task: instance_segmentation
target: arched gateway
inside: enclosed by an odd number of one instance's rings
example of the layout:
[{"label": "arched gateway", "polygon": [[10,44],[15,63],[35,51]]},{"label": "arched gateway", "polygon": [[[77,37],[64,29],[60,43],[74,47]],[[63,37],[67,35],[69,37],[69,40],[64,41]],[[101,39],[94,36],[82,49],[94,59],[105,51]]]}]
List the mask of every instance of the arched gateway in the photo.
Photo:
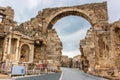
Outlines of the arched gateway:
[{"label": "arched gateway", "polygon": [[[89,72],[91,73],[96,71],[100,71],[102,72],[97,74],[100,75],[105,75],[101,73],[108,72],[100,69],[105,69],[109,68],[107,67],[112,68],[108,66],[111,64],[107,62],[111,61],[106,59],[109,59],[105,56],[108,54],[110,55],[109,51],[110,49],[111,48],[109,42],[111,41],[107,38],[110,38],[109,29],[108,18],[107,7],[107,3],[105,2],[102,3],[98,3],[88,4],[77,6],[67,7],[53,8],[49,8],[45,9],[41,12],[42,18],[42,29],[43,33],[48,34],[49,37],[46,38],[50,38],[49,33],[50,35],[49,30],[52,30],[53,25],[60,19],[66,16],[72,15],[79,16],[83,17],[91,23],[92,29],[90,30],[88,30],[88,34],[91,33],[94,35],[89,35],[92,37],[86,37],[86,39],[84,39],[80,45],[81,47],[80,46],[82,53],[82,58],[80,59],[84,59],[82,61],[83,65],[83,69],[85,72]],[[55,43],[51,41],[51,43],[52,43],[54,44]],[[105,48],[102,47],[105,46]],[[53,38],[55,37],[50,37]],[[100,44],[103,43],[105,44]],[[38,15],[40,15],[39,13]],[[47,41],[49,41],[48,39]],[[48,43],[49,45],[49,42]]]},{"label": "arched gateway", "polygon": [[[42,11],[39,11],[37,16],[29,21],[27,21],[23,23],[18,26],[16,26],[16,24],[13,20],[14,14],[13,10],[9,7],[5,8],[0,8],[0,15],[2,19],[0,23],[1,29],[0,33],[3,33],[0,35],[1,39],[0,43],[5,46],[0,46],[1,53],[2,51],[3,58],[1,58],[2,61],[6,61],[6,63],[9,59],[9,55],[11,55],[11,48],[10,50],[11,45],[15,45],[11,42],[11,37],[17,38],[16,43],[16,52],[15,50],[16,57],[14,57],[16,61],[15,62],[15,63],[19,63],[20,61],[25,62],[32,63],[36,63],[36,65],[40,63],[50,63],[49,66],[53,64],[58,67],[60,66],[62,44],[55,30],[53,29],[52,28],[55,23],[60,19],[66,16],[72,15],[79,16],[80,16],[86,19],[90,23],[92,27],[89,31],[88,29],[87,35],[85,39],[81,40],[80,49],[82,54],[81,56],[81,60],[83,64],[82,69],[86,72],[96,75],[103,76],[111,78],[111,76],[114,76],[119,77],[120,73],[120,65],[119,67],[120,60],[118,61],[120,53],[120,37],[119,31],[120,29],[120,21],[117,22],[113,24],[109,24],[108,21],[107,5],[107,2],[97,3],[88,4],[77,6],[66,7],[52,8],[43,9]],[[14,28],[13,32],[10,31],[10,26],[13,26]],[[31,46],[25,45],[21,47],[19,46],[23,44],[26,43],[30,45]],[[41,40],[43,40],[43,42],[44,46],[41,46]],[[19,55],[20,59],[17,59]],[[5,32],[9,34],[4,34]]]},{"label": "arched gateway", "polygon": [[44,9],[42,14],[43,16],[43,23],[42,21],[43,27],[43,29],[44,33],[47,29],[51,29],[56,22],[60,19],[66,16],[73,15],[80,16],[84,18],[90,22],[93,27],[97,26],[98,28],[100,25],[98,27],[98,24],[103,24],[108,23],[108,19],[107,8],[107,3],[105,2],[101,3],[87,4],[84,5],[78,6],[67,7],[53,8]]}]

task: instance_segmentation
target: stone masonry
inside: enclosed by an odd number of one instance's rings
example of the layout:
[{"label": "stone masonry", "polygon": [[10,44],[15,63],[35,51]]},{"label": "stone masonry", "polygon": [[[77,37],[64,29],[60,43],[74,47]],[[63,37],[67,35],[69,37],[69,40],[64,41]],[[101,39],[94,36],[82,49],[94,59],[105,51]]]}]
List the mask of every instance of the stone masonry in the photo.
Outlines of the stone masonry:
[{"label": "stone masonry", "polygon": [[[88,33],[87,31],[85,39],[81,40],[80,43],[80,50],[82,54],[81,53],[81,58],[82,68],[85,72],[96,75],[109,78],[114,80],[115,79],[119,80],[120,78],[118,75],[120,74],[119,69],[119,42],[120,44],[119,39],[119,30],[120,26],[119,28],[120,21],[117,21],[117,22],[110,24],[107,25],[105,29],[103,28],[99,30],[99,29],[96,30],[92,28],[88,30]],[[98,54],[95,53],[98,52]],[[99,46],[96,46],[97,45]]]},{"label": "stone masonry", "polygon": [[113,23],[112,24],[108,23],[108,22],[107,2],[104,2],[100,3],[96,3],[74,6],[70,7],[50,8],[44,9],[41,11],[39,11],[36,17],[19,25],[13,20],[14,16],[14,10],[10,7],[0,7],[0,57],[0,61],[1,63],[5,62],[6,64],[10,62],[10,63],[15,64],[23,63],[25,64],[34,63],[38,64],[41,63],[48,64],[51,59],[55,66],[59,67],[60,65],[61,54],[62,46],[61,42],[54,29],[52,29],[53,25],[60,19],[66,16],[72,15],[79,16],[83,17],[91,23],[92,28],[87,31],[85,39],[81,40],[80,43],[81,58],[82,68],[84,71],[91,74],[109,78],[114,80],[118,78],[118,80],[120,79],[119,74],[120,76],[120,59],[119,61],[120,53],[120,20]]},{"label": "stone masonry", "polygon": [[0,7],[0,14],[1,18],[0,27],[1,28],[0,35],[0,45],[1,43],[0,50],[0,62],[5,62],[6,64],[10,62],[10,63],[15,64],[38,64],[40,63],[48,65],[50,60],[54,61],[54,66],[60,67],[61,52],[62,48],[62,44],[55,30],[54,29],[50,30],[48,30],[48,33],[43,34],[42,27],[42,16],[41,12],[38,12],[38,16],[37,14],[36,18],[32,18],[31,20],[24,23],[22,23],[19,25],[13,20],[14,16],[14,11],[9,7],[3,8],[5,7]]},{"label": "stone masonry", "polygon": [[72,67],[75,68],[81,69],[81,62],[80,61],[81,55],[78,55],[72,58]]},{"label": "stone masonry", "polygon": [[62,67],[66,67],[71,68],[72,66],[72,58],[70,58],[67,56],[62,55],[61,58],[61,65]]}]

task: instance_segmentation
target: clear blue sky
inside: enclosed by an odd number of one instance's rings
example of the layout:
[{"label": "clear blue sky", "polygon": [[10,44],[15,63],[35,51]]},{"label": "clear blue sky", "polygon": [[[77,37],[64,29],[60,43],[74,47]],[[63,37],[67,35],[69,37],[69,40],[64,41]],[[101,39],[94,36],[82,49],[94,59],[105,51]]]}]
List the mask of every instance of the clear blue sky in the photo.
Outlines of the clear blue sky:
[{"label": "clear blue sky", "polygon": [[[115,21],[119,19],[120,17],[120,4],[119,0],[0,0],[0,6],[10,6],[14,9],[15,13],[15,18],[13,19],[19,23],[26,21],[36,16],[38,12],[39,11],[45,8],[60,7],[65,6],[69,6],[80,5],[88,3],[100,2],[107,1],[108,4],[109,20],[110,23]],[[61,40],[63,43],[63,51],[62,51],[64,55],[69,55],[67,56],[72,57],[78,54],[80,54],[79,49],[78,50],[79,46],[80,39],[84,38],[86,31],[92,26],[86,20],[80,17],[76,16],[69,16],[61,19],[54,25],[54,29],[55,27],[57,31]]]}]

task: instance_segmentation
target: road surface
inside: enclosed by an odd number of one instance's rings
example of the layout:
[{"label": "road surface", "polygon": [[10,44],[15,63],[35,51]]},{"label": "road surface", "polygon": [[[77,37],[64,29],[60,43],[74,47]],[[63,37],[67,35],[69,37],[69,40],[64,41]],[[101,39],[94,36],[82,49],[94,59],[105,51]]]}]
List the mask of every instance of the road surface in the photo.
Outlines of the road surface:
[{"label": "road surface", "polygon": [[87,74],[83,73],[82,71],[68,68],[61,68],[63,73],[62,72],[61,80],[109,80],[107,79],[106,79],[94,76]]},{"label": "road surface", "polygon": [[61,73],[50,73],[52,74],[48,74],[38,75],[33,75],[23,76],[19,76],[15,77],[15,76],[11,78],[9,77],[4,78],[6,77],[0,77],[0,80],[59,80],[61,75]]},{"label": "road surface", "polygon": [[13,78],[13,80],[59,80],[59,79],[61,75],[61,73],[54,73],[52,74],[42,75],[38,75],[26,77],[18,78]]}]

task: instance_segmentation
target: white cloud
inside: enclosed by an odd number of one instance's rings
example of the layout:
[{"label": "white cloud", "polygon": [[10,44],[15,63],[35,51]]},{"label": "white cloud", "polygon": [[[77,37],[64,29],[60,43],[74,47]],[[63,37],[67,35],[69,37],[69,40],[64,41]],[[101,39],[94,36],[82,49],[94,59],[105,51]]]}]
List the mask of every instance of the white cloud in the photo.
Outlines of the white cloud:
[{"label": "white cloud", "polygon": [[0,0],[0,3],[3,3],[4,0]]},{"label": "white cloud", "polygon": [[108,10],[109,18],[109,22],[113,22],[118,20],[119,18],[120,20],[120,1],[118,0],[109,0],[108,3]]},{"label": "white cloud", "polygon": [[63,55],[68,55],[70,57],[74,57],[76,55],[80,54],[79,47],[81,46],[79,44],[81,39],[85,39],[84,38],[86,34],[86,31],[90,28],[88,27],[81,29],[78,31],[70,35],[62,36],[61,35],[61,40],[64,44],[63,45]]},{"label": "white cloud", "polygon": [[[74,41],[74,38],[76,40],[75,38],[79,38],[81,39],[84,38],[85,35],[87,30],[90,28],[88,27],[78,30],[77,32],[75,32],[72,34],[71,35],[66,35],[61,37],[61,39],[64,39],[66,41],[71,39],[71,41]],[[78,40],[78,39],[77,40]]]},{"label": "white cloud", "polygon": [[41,1],[42,0],[38,1],[40,0],[28,0],[29,7],[27,8],[32,9],[33,9],[37,7]]}]

